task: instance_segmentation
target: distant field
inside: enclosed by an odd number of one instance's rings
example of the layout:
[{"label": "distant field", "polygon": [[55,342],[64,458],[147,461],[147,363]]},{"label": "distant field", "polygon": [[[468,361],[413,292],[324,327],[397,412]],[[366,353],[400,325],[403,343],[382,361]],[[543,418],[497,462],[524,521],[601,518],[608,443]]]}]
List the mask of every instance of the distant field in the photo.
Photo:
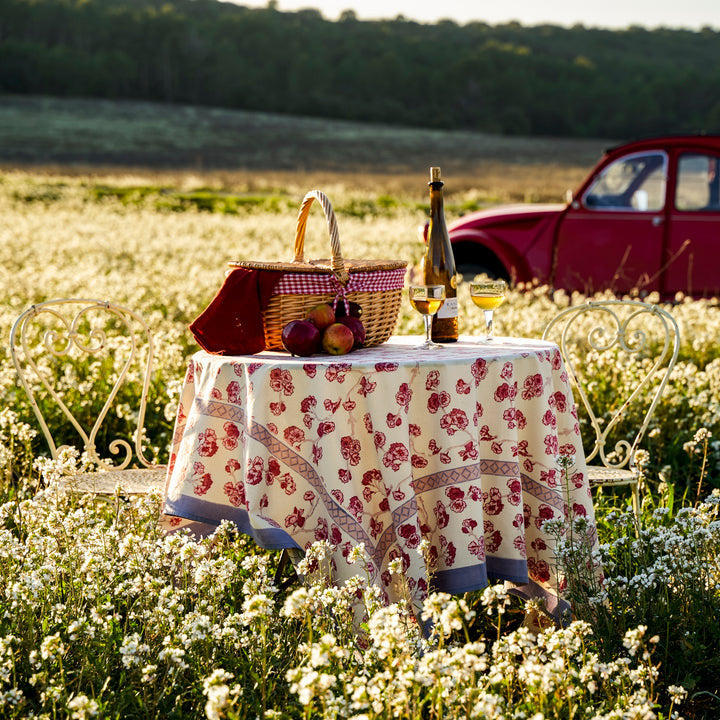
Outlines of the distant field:
[{"label": "distant field", "polygon": [[500,136],[471,132],[427,130],[192,106],[28,96],[0,95],[0,167],[7,169],[31,166],[50,174],[65,173],[123,175],[131,167],[134,173],[151,174],[158,184],[186,183],[189,176],[201,184],[230,188],[250,184],[280,187],[346,184],[360,190],[424,196],[427,167],[440,164],[447,179],[447,192],[473,193],[487,202],[559,200],[567,189],[575,186],[611,141]]}]

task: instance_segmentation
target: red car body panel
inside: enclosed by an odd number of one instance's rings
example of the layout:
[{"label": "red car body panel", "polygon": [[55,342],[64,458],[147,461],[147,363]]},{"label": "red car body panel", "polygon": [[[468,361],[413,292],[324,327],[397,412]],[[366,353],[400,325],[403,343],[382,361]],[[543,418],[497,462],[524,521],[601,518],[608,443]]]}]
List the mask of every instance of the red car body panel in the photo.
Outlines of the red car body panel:
[{"label": "red car body panel", "polygon": [[452,243],[469,242],[480,244],[491,251],[510,272],[508,276],[515,281],[527,282],[535,277],[542,278],[545,283],[549,277],[551,264],[552,244],[551,240],[558,216],[565,209],[564,205],[528,205],[503,206],[501,214],[494,209],[480,211],[470,214],[451,226],[450,238]]},{"label": "red car body panel", "polygon": [[472,213],[449,225],[449,232],[460,268],[485,264],[514,281],[536,280],[554,287],[590,293],[604,290],[625,293],[635,289],[645,292],[656,291],[666,298],[680,292],[701,296],[720,294],[720,141],[720,135],[657,138],[632,142],[608,150],[583,182],[567,205],[519,205],[498,207]]}]

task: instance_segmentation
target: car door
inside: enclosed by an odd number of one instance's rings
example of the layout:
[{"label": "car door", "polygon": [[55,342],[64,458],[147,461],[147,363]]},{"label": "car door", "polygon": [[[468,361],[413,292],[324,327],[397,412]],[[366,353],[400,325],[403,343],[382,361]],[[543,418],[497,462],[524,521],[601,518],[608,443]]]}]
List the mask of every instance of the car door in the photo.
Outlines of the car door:
[{"label": "car door", "polygon": [[693,150],[680,153],[678,157],[674,196],[669,215],[669,227],[664,292],[669,295],[681,292],[698,296],[708,296],[720,293],[720,273],[717,268],[720,262],[720,153]]},{"label": "car door", "polygon": [[611,162],[603,168],[581,196],[571,204],[558,226],[554,264],[555,286],[589,293],[609,289],[617,293],[625,293],[637,288],[645,291],[658,290],[662,256],[668,159],[666,152],[653,150],[632,153]]}]

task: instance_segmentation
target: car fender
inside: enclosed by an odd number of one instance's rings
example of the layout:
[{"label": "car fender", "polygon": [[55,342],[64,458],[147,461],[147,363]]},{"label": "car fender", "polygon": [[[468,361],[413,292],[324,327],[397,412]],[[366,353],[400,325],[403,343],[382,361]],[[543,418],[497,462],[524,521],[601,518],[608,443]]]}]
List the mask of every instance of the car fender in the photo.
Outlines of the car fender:
[{"label": "car fender", "polygon": [[514,283],[519,282],[528,282],[533,279],[533,275],[526,260],[513,246],[494,237],[485,231],[468,229],[454,236],[452,240],[453,247],[470,244],[483,248],[496,257],[505,270],[508,278]]}]

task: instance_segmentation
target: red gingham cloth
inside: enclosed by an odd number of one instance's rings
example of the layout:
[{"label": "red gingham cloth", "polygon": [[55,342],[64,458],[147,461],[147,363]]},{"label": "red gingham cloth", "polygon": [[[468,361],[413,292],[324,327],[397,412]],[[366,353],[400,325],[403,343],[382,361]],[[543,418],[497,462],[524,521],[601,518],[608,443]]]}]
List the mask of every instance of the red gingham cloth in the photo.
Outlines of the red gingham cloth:
[{"label": "red gingham cloth", "polygon": [[[338,293],[342,291],[342,287],[333,273],[322,274],[304,273],[286,273],[274,288],[272,295],[305,294],[317,294]],[[390,270],[350,273],[348,283],[345,289],[345,293],[356,292],[371,292],[401,289],[404,283],[405,268]]]}]

